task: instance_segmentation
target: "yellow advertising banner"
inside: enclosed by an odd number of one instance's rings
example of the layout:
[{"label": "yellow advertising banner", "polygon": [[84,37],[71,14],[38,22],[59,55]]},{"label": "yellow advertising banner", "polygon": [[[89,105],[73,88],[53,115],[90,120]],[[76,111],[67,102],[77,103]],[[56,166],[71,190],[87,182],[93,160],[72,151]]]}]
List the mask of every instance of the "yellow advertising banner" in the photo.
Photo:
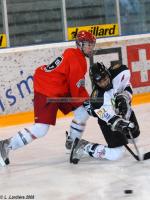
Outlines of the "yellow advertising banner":
[{"label": "yellow advertising banner", "polygon": [[118,24],[103,24],[99,25],[93,25],[89,26],[75,27],[69,27],[68,30],[68,40],[75,40],[76,38],[77,33],[82,30],[85,30],[90,32],[98,38],[100,37],[104,37],[117,36],[119,35],[119,31]]},{"label": "yellow advertising banner", "polygon": [[2,48],[7,47],[7,43],[6,34],[0,34],[0,48]]}]

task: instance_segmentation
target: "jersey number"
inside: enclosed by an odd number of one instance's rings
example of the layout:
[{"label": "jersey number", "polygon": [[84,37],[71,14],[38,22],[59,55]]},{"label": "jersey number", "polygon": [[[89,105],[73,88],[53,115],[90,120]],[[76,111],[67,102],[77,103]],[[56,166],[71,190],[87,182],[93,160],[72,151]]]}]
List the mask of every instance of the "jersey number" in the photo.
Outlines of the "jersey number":
[{"label": "jersey number", "polygon": [[53,70],[54,69],[59,66],[62,61],[63,57],[57,57],[52,63],[46,66],[44,70],[47,72],[49,72]]}]

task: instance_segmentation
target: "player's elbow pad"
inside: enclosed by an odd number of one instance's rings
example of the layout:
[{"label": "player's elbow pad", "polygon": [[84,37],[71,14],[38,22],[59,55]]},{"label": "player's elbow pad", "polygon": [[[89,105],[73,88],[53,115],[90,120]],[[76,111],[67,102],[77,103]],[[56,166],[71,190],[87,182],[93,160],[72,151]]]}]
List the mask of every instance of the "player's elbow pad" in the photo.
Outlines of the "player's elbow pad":
[{"label": "player's elbow pad", "polygon": [[97,116],[89,100],[88,100],[84,102],[83,105],[86,110],[90,116],[97,117]]}]

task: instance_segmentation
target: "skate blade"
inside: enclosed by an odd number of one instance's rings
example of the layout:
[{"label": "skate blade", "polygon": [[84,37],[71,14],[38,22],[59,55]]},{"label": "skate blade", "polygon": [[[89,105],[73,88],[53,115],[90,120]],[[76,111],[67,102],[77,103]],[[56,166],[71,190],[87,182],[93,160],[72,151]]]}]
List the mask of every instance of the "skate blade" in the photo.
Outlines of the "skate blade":
[{"label": "skate blade", "polygon": [[[73,144],[70,156],[70,163],[76,164],[80,161],[77,159],[73,159],[73,156],[74,150],[77,145],[79,141],[79,140],[80,139],[76,138]],[[77,160],[79,161],[76,161]]]},{"label": "skate blade", "polygon": [[72,160],[73,165],[74,164],[78,164],[79,160],[80,159],[75,158],[73,159]]},{"label": "skate blade", "polygon": [[10,162],[9,158],[6,158],[5,163],[7,165],[11,164],[10,163]]},{"label": "skate blade", "polygon": [[0,155],[0,166],[4,167],[5,165],[6,167],[6,164]]}]

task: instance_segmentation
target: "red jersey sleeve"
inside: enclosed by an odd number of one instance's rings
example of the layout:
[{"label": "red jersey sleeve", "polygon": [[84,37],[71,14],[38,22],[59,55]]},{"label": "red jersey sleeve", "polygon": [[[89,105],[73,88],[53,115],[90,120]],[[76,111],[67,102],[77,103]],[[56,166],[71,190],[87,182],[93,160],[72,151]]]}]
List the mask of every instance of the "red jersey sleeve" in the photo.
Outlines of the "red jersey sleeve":
[{"label": "red jersey sleeve", "polygon": [[75,105],[82,105],[83,101],[89,97],[88,93],[85,87],[85,75],[87,71],[87,65],[86,60],[82,52],[78,49],[77,49],[73,52],[70,53],[73,55],[68,55],[69,57],[69,74],[68,78],[69,84],[70,93],[71,97],[75,97],[77,100],[79,97],[79,100],[80,101],[72,103]]}]

